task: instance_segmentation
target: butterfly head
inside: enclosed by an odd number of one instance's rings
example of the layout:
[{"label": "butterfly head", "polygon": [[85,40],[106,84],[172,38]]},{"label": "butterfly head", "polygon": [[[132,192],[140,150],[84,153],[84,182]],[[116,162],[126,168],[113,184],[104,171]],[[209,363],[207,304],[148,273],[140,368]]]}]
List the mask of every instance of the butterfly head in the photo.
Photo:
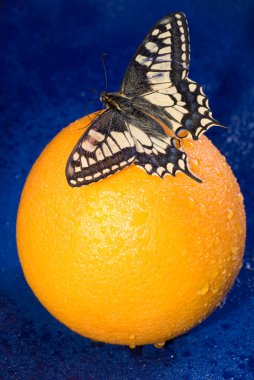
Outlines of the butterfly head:
[{"label": "butterfly head", "polygon": [[106,91],[102,91],[104,92],[101,92],[100,96],[100,100],[102,103],[107,104],[108,102],[107,103],[107,98],[108,96]]},{"label": "butterfly head", "polygon": [[102,91],[100,97],[100,101],[108,107],[111,108],[113,108],[114,104],[114,95],[111,93],[105,92],[107,91]]},{"label": "butterfly head", "polygon": [[129,108],[129,103],[125,96],[122,96],[122,94],[116,93],[109,93],[105,91],[103,91],[100,96],[100,101],[104,104],[109,108],[113,108],[117,109],[121,111],[126,110],[126,108]]}]

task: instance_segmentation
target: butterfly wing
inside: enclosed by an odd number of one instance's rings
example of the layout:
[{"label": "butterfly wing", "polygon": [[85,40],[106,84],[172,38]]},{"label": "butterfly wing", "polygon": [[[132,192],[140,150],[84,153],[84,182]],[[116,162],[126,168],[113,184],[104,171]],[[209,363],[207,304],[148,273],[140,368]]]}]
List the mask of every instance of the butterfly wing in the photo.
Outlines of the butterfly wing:
[{"label": "butterfly wing", "polygon": [[183,13],[176,13],[165,17],[156,24],[148,34],[142,44],[138,49],[128,68],[121,87],[121,91],[127,96],[131,97],[136,107],[158,118],[173,130],[177,137],[182,138],[187,136],[196,139],[209,128],[214,125],[222,126],[213,118],[208,104],[208,100],[201,87],[195,82],[188,78],[190,54],[189,33],[186,17]]},{"label": "butterfly wing", "polygon": [[180,148],[180,144],[179,140],[166,135],[162,127],[153,119],[149,116],[142,113],[137,112],[134,117],[130,115],[126,117],[126,121],[127,127],[134,141],[136,150],[136,159],[134,163],[146,171],[149,175],[156,175],[162,178],[167,175],[171,175],[175,176],[178,171],[180,171],[198,182],[202,181],[192,174],[188,166],[187,159],[187,155]]},{"label": "butterfly wing", "polygon": [[74,148],[67,162],[66,169],[66,177],[70,186],[74,187],[78,187],[98,181],[125,168],[133,163],[145,170],[150,175],[157,175],[162,178],[168,174],[175,175],[177,171],[181,171],[190,177],[200,182],[190,171],[188,167],[186,154],[179,149],[179,140],[166,136],[164,130],[157,122],[147,115],[137,112],[134,116],[130,114],[124,118],[118,111],[109,109],[99,116],[84,133]]},{"label": "butterfly wing", "polygon": [[128,96],[134,95],[142,95],[150,91],[157,90],[164,88],[170,88],[175,83],[183,79],[187,78],[189,66],[189,60],[190,52],[188,27],[185,15],[182,13],[176,13],[165,17],[156,24],[147,35],[135,54],[134,57],[128,67],[121,87],[121,91]]},{"label": "butterfly wing", "polygon": [[98,181],[110,175],[115,173],[128,166],[135,160],[136,156],[135,144],[128,131],[125,123],[120,113],[115,110],[107,110],[97,118],[85,132],[79,140],[73,150],[67,162],[66,169],[66,177],[70,186],[74,187],[78,187]]}]

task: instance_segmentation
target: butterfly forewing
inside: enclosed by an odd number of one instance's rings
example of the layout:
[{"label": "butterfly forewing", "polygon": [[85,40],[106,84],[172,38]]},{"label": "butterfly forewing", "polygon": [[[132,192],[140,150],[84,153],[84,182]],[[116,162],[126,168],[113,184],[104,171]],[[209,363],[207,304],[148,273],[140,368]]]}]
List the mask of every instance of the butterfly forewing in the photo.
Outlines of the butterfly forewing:
[{"label": "butterfly forewing", "polygon": [[76,187],[82,186],[94,182],[96,182],[106,177],[119,171],[125,167],[130,165],[135,159],[135,149],[134,142],[130,134],[126,128],[126,124],[118,111],[114,110],[107,110],[94,121],[78,142],[72,152],[68,160],[66,168],[66,175],[69,185]]},{"label": "butterfly forewing", "polygon": [[190,56],[189,33],[186,17],[183,13],[176,13],[165,17],[150,31],[142,44],[137,51],[126,72],[121,89],[124,94],[133,98],[133,102],[137,108],[158,118],[168,126],[179,138],[188,137],[196,139],[209,128],[214,125],[222,125],[213,118],[209,108],[207,98],[204,94],[202,88],[195,82],[188,79],[188,72]]},{"label": "butterfly forewing", "polygon": [[126,72],[120,91],[127,95],[140,94],[140,95],[150,91],[172,86],[176,82],[187,77],[189,65],[189,55],[190,51],[189,44],[189,36],[188,27],[185,15],[179,12],[165,17],[156,24],[148,34],[141,45],[138,49]]}]

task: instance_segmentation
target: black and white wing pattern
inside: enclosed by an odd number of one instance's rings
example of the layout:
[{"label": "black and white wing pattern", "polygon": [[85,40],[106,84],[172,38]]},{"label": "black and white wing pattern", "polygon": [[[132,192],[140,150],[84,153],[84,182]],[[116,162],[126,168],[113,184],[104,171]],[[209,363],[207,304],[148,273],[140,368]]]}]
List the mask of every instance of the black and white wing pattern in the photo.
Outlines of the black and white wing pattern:
[{"label": "black and white wing pattern", "polygon": [[175,176],[177,171],[181,171],[196,181],[202,182],[190,172],[187,162],[187,155],[178,148],[180,148],[179,141],[174,138],[166,136],[161,126],[154,120],[146,115],[137,113],[134,117],[131,115],[123,117],[121,113],[116,110],[108,109],[95,120],[80,139],[74,148],[67,162],[66,171],[66,177],[70,186],[74,187],[78,187],[98,181],[125,168],[133,163],[145,170],[149,175],[156,175],[162,178],[167,174]]},{"label": "black and white wing pattern", "polygon": [[178,138],[190,137],[196,139],[209,128],[214,125],[222,125],[213,118],[208,104],[208,100],[201,87],[195,82],[188,78],[190,56],[189,33],[187,22],[185,15],[179,12],[165,17],[156,24],[148,34],[136,53],[127,70],[121,88],[121,92],[132,99],[136,107],[145,112],[146,112],[159,119],[172,129]]},{"label": "black and white wing pattern", "polygon": [[126,125],[134,141],[136,150],[136,157],[135,164],[145,170],[149,175],[156,175],[163,178],[167,175],[175,176],[178,171],[180,171],[198,182],[203,182],[195,176],[189,169],[187,161],[187,155],[181,149],[181,144],[178,139],[166,135],[162,127],[154,119],[143,113],[136,112],[135,118],[130,115],[126,117]]},{"label": "black and white wing pattern", "polygon": [[70,186],[74,187],[78,187],[98,181],[111,175],[132,164],[136,158],[135,144],[130,134],[126,128],[125,122],[118,111],[109,109],[99,116],[95,120],[79,140],[73,150],[67,162],[66,169],[66,177]]},{"label": "black and white wing pattern", "polygon": [[148,92],[169,88],[175,83],[187,78],[188,74],[190,54],[189,35],[188,27],[186,18],[183,13],[176,13],[163,18],[153,27],[137,50],[133,58],[128,67],[122,83],[121,90],[125,95],[142,95]]}]

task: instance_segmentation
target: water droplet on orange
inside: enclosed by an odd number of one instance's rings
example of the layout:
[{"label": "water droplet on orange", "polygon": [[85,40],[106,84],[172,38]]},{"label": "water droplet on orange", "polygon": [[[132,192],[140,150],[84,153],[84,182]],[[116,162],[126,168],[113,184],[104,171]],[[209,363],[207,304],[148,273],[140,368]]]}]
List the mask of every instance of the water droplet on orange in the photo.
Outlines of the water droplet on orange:
[{"label": "water droplet on orange", "polygon": [[198,291],[199,296],[200,295],[204,295],[207,294],[208,290],[209,290],[209,286],[207,285],[206,284],[203,288]]},{"label": "water droplet on orange", "polygon": [[233,211],[231,209],[227,209],[227,218],[230,219],[233,217]]},{"label": "water droplet on orange", "polygon": [[198,167],[198,163],[197,159],[192,159],[191,162],[191,166],[193,170],[194,168],[194,170]]},{"label": "water droplet on orange", "polygon": [[165,342],[159,342],[153,345],[156,346],[154,347],[161,349],[159,348],[163,348],[165,344]]},{"label": "water droplet on orange", "polygon": [[218,288],[213,288],[213,294],[216,294],[218,292]]},{"label": "water droplet on orange", "polygon": [[241,201],[245,200],[243,198],[243,196],[240,192],[238,195],[238,196]]}]

